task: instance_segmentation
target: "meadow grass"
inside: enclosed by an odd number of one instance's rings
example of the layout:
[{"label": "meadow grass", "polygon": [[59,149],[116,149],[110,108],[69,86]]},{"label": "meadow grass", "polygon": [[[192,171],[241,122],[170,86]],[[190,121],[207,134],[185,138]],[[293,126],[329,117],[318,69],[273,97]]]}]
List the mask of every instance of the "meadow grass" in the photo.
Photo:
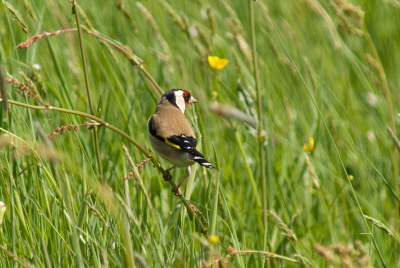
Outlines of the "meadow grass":
[{"label": "meadow grass", "polygon": [[[0,84],[3,107],[0,112],[0,199],[7,207],[0,230],[0,267],[315,267],[400,267],[398,133],[400,100],[398,72],[400,55],[400,5],[396,0],[334,1],[305,0],[301,1],[205,1],[124,1],[10,0],[0,5],[0,63],[5,73]],[[185,88],[200,101],[185,111],[198,139],[199,149],[219,171],[193,166],[191,175],[182,187],[183,196],[174,196],[176,185],[183,175],[183,170],[172,170],[173,182],[165,182],[162,177],[169,165],[152,154],[146,128],[148,117],[153,113],[162,93],[171,88]],[[223,69],[213,69],[207,61],[209,55],[230,60]]]}]

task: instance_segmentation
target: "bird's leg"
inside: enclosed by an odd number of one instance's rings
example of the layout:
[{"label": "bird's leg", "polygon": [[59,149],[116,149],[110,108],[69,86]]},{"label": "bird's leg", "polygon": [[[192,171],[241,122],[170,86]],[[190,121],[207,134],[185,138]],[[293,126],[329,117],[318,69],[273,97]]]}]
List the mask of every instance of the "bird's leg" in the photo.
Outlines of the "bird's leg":
[{"label": "bird's leg", "polygon": [[180,182],[177,186],[178,189],[181,187],[182,183],[186,180],[187,176],[185,176]]},{"label": "bird's leg", "polygon": [[177,166],[172,166],[172,167],[166,170],[165,170],[167,174],[165,175],[163,175],[164,182],[165,181],[170,181],[172,178],[172,176],[169,172]]},{"label": "bird's leg", "polygon": [[186,175],[180,182],[177,186],[177,190],[174,194],[177,196],[183,195],[182,194],[180,188],[182,184],[185,180],[187,177]]}]

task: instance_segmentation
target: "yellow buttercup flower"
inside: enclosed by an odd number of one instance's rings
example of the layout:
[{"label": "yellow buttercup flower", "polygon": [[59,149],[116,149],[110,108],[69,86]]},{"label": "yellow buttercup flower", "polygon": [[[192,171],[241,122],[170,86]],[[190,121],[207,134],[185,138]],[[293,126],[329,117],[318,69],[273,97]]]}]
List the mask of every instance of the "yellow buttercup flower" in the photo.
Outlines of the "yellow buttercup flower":
[{"label": "yellow buttercup flower", "polygon": [[310,143],[309,145],[305,144],[304,144],[302,148],[304,149],[302,150],[308,151],[310,154],[311,152],[314,148],[314,140],[311,136],[309,139]]},{"label": "yellow buttercup flower", "polygon": [[213,235],[209,237],[208,240],[211,244],[215,244],[218,243],[218,237],[215,235]]},{"label": "yellow buttercup flower", "polygon": [[215,69],[219,70],[225,67],[225,66],[229,61],[226,59],[220,59],[219,57],[215,56],[208,56],[208,61],[211,67]]},{"label": "yellow buttercup flower", "polygon": [[353,175],[349,175],[349,179],[352,181],[354,179]]}]

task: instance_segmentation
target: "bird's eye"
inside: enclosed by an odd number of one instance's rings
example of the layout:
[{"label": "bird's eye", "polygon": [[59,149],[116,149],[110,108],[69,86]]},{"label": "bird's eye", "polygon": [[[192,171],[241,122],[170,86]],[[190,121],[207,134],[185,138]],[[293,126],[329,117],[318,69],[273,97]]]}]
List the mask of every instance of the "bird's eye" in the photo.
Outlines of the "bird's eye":
[{"label": "bird's eye", "polygon": [[183,98],[184,96],[184,100],[188,101],[189,97],[188,95],[184,95]]}]

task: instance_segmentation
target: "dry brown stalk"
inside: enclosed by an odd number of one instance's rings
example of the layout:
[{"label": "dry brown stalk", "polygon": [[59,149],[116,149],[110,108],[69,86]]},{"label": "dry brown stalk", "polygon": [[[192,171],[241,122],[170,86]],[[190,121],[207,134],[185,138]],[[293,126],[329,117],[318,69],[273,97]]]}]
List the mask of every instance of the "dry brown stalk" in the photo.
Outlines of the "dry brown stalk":
[{"label": "dry brown stalk", "polygon": [[338,22],[344,31],[349,33],[350,34],[358,36],[363,36],[365,35],[364,31],[357,28],[353,26],[349,19],[349,17],[355,19],[355,24],[359,26],[363,26],[364,17],[364,13],[360,8],[347,3],[345,1],[341,0],[335,0],[335,2],[330,0],[330,4],[338,17]]},{"label": "dry brown stalk", "polygon": [[365,56],[370,66],[373,67],[374,70],[379,73],[380,65],[380,64],[371,54],[367,53],[366,52]]},{"label": "dry brown stalk", "polygon": [[[50,141],[55,137],[62,134],[67,131],[72,131],[73,129],[76,133],[78,131],[80,126],[86,126],[84,127],[91,126],[98,126],[102,124],[98,123],[90,123],[86,122],[82,124],[81,124],[64,126],[58,127],[49,135],[47,137]],[[42,144],[40,144],[37,150],[39,150],[44,146],[43,142]]]},{"label": "dry brown stalk", "polygon": [[68,131],[72,131],[73,129],[76,133],[78,131],[80,126],[95,126],[102,125],[99,123],[91,123],[85,122],[84,124],[72,125],[57,127],[48,137],[50,141],[54,136],[60,135],[68,130]]},{"label": "dry brown stalk", "polygon": [[364,217],[380,229],[384,231],[389,235],[392,236],[394,235],[392,231],[384,224],[380,221],[374,218],[370,217],[366,215],[364,215]]},{"label": "dry brown stalk", "polygon": [[9,76],[5,78],[5,82],[8,84],[12,84],[20,89],[22,94],[25,90],[27,92],[27,96],[30,97],[34,98],[44,106],[49,107],[50,107],[50,105],[43,102],[40,97],[36,96],[30,88],[22,82],[20,82],[14,78]]},{"label": "dry brown stalk", "polygon": [[[135,164],[136,167],[138,171],[143,168],[144,164],[146,164],[150,162],[151,160],[151,158],[148,158],[146,159],[141,162],[137,164]],[[134,178],[134,171],[132,170],[130,170],[126,176],[122,178],[123,180],[132,179]]]},{"label": "dry brown stalk", "polygon": [[23,261],[18,259],[18,256],[15,255],[5,247],[2,245],[0,245],[0,249],[12,259],[23,267],[26,268],[32,267],[30,263],[29,265],[24,262]]},{"label": "dry brown stalk", "polygon": [[39,35],[35,35],[31,37],[27,40],[26,41],[21,43],[14,48],[26,48],[30,46],[38,40],[44,37],[49,36],[57,35],[66,32],[74,32],[78,30],[76,29],[68,29],[62,30],[61,28],[61,30],[53,32],[43,32],[43,33]]},{"label": "dry brown stalk", "polygon": [[274,220],[283,234],[293,241],[297,241],[297,239],[296,235],[293,230],[290,229],[283,221],[275,211],[275,210],[271,209],[273,210],[268,210],[268,212]]},{"label": "dry brown stalk", "polygon": [[364,19],[365,12],[359,7],[348,3],[344,0],[336,0],[336,3],[341,10],[342,10],[344,14],[355,19],[355,23],[359,26],[362,26]]},{"label": "dry brown stalk", "polygon": [[313,181],[314,186],[318,189],[320,189],[320,185],[319,180],[315,171],[314,165],[312,163],[310,157],[306,154],[304,154],[306,159],[306,163],[308,171],[309,171]]},{"label": "dry brown stalk", "polygon": [[339,262],[336,258],[334,254],[331,250],[329,250],[323,246],[319,244],[314,244],[314,248],[318,254],[320,254],[327,262],[332,264],[336,264]]},{"label": "dry brown stalk", "polygon": [[27,76],[24,72],[20,71],[19,73],[20,73],[23,79],[25,84],[32,92],[37,99],[40,100],[40,103],[43,103],[43,100],[40,95],[35,85],[31,79],[31,78]]},{"label": "dry brown stalk", "polygon": [[355,248],[352,243],[347,245],[341,242],[325,247],[317,243],[314,246],[315,251],[320,255],[332,266],[329,267],[335,267],[358,268],[371,268],[367,255],[360,241],[356,240],[354,244]]},{"label": "dry brown stalk", "polygon": [[388,126],[386,126],[387,129],[397,149],[400,151],[400,142],[395,134],[392,129]]}]

